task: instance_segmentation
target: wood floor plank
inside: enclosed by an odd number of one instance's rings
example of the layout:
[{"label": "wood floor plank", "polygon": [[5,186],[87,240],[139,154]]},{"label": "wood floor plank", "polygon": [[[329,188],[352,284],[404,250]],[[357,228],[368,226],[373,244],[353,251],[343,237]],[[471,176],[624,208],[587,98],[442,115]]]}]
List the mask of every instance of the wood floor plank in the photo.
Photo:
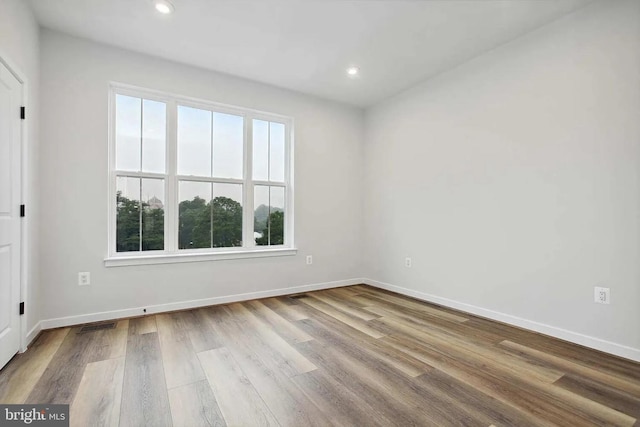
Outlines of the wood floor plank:
[{"label": "wood floor plank", "polygon": [[626,379],[619,378],[618,376],[608,374],[601,371],[584,366],[541,351],[536,349],[506,340],[500,343],[501,346],[519,352],[526,354],[532,357],[545,362],[560,369],[613,386],[613,387],[637,397],[640,398],[640,382],[631,381]]},{"label": "wood floor plank", "polygon": [[129,319],[122,319],[118,321],[116,327],[118,329],[123,329],[128,330],[129,328]]},{"label": "wood floor plank", "polygon": [[635,418],[636,420],[640,420],[640,398],[621,391],[611,385],[575,375],[569,374],[556,381],[555,385],[592,400],[603,404],[611,408]]},{"label": "wood floor plank", "polygon": [[280,424],[285,425],[304,425],[313,426],[330,424],[323,413],[307,398],[291,379],[293,370],[293,378],[298,374],[288,364],[286,369],[282,369],[282,361],[286,361],[270,351],[266,351],[267,347],[261,340],[262,338],[246,332],[250,328],[247,323],[240,321],[244,316],[232,315],[228,309],[217,309],[216,321],[214,327],[221,338],[227,345],[228,349],[258,393]]},{"label": "wood floor plank", "polygon": [[[515,383],[520,383],[536,388],[539,392],[565,403],[604,423],[612,423],[618,425],[633,425],[636,421],[625,414],[555,386],[551,383],[559,379],[558,372],[547,371],[529,364],[525,361],[506,357],[492,349],[484,349],[476,346],[472,346],[450,337],[441,337],[434,333],[425,331],[421,332],[411,327],[407,332],[439,346],[450,350],[459,357],[472,360],[476,363],[482,363],[489,364],[494,372],[498,372],[508,378]],[[400,327],[407,326],[393,320],[383,318],[376,320],[386,324],[393,323]]]},{"label": "wood floor plank", "polygon": [[157,332],[156,320],[155,315],[148,315],[141,317],[133,318],[129,319],[129,326],[128,330],[130,335],[137,335],[150,333]]},{"label": "wood floor plank", "polygon": [[301,327],[308,331],[309,334],[320,339],[324,342],[341,347],[355,356],[360,358],[367,357],[375,360],[401,372],[410,377],[417,377],[432,370],[432,367],[414,358],[380,343],[375,339],[368,337],[367,335],[355,333],[351,328],[346,327],[328,316],[320,321],[315,319],[304,320],[300,322]]},{"label": "wood floor plank", "polygon": [[249,426],[257,425],[264,426],[279,425],[275,418],[231,354],[225,347],[198,353],[198,357],[206,374],[207,379],[213,391],[227,425],[232,426]]},{"label": "wood floor plank", "polygon": [[477,421],[478,420],[484,425],[494,425],[494,427],[502,426],[506,427],[515,426],[525,426],[535,424],[527,414],[496,399],[488,395],[483,393],[471,386],[452,377],[437,369],[433,369],[432,371],[419,377],[417,380],[437,392],[439,396],[446,396],[447,401],[452,405],[464,408],[468,413],[472,413]]},{"label": "wood floor plank", "polygon": [[103,340],[104,352],[104,359],[120,358],[125,356],[126,352],[126,347],[128,339],[128,330],[123,328],[109,329],[111,330],[96,331],[95,333],[101,335],[101,340]]},{"label": "wood floor plank", "polygon": [[180,320],[179,315],[172,313],[156,315],[156,324],[159,338],[166,383],[168,389],[204,380],[205,376],[197,357],[185,325]]},{"label": "wood floor plank", "polygon": [[254,315],[245,307],[241,304],[237,303],[228,305],[229,310],[239,321],[246,322],[260,339],[260,341],[271,347],[286,360],[288,365],[294,369],[296,374],[314,371],[317,367],[302,355],[269,327],[269,325],[262,321]]},{"label": "wood floor plank", "polygon": [[596,426],[596,422],[591,422],[587,419],[577,416],[567,409],[559,407],[551,401],[539,397],[532,391],[517,386],[505,379],[494,375],[488,368],[460,361],[446,352],[408,337],[401,337],[389,336],[382,339],[388,344],[429,364],[438,370],[509,406],[526,414],[530,425],[544,426],[571,425],[579,425]]},{"label": "wood floor plank", "polygon": [[207,380],[197,382],[174,388],[168,391],[172,417],[174,427],[188,427],[201,426],[222,427],[226,426],[226,424],[213,392]]},{"label": "wood floor plank", "polygon": [[227,345],[234,358],[242,367],[244,372],[276,418],[283,425],[328,425],[324,416],[289,379],[299,374],[278,354],[268,351],[261,338],[246,332],[248,328],[245,323],[241,322],[227,310],[222,310],[216,317],[215,328]]},{"label": "wood floor plank", "polygon": [[313,338],[301,330],[294,324],[286,320],[258,300],[246,302],[244,305],[257,316],[265,321],[280,335],[289,342],[294,343],[305,342],[311,340]]},{"label": "wood floor plank", "polygon": [[30,347],[26,353],[17,355],[7,366],[0,371],[0,402],[7,404],[20,404],[25,403],[27,398],[43,374],[70,330],[69,328],[62,328],[43,332],[34,344]]},{"label": "wood floor plank", "polygon": [[198,309],[191,312],[192,316],[188,324],[188,332],[193,348],[196,353],[208,350],[219,348],[224,345],[213,329],[209,324],[206,309]]},{"label": "wood floor plank", "polygon": [[[522,389],[535,390],[535,397],[551,404],[564,408],[565,414],[571,413],[581,417],[585,420],[591,420],[598,425],[624,425],[631,426],[635,421],[632,417],[596,402],[570,392],[547,382],[534,379],[526,375],[516,372],[512,368],[504,366],[500,363],[492,363],[478,358],[470,354],[466,358],[464,353],[450,347],[442,341],[434,340],[420,345],[429,346],[448,353],[450,360],[461,361],[473,367],[480,366],[490,371],[493,376],[501,378]],[[445,366],[433,366],[448,373]],[[413,342],[420,342],[419,339]]]},{"label": "wood floor plank", "polygon": [[464,322],[468,320],[468,317],[453,313],[446,309],[422,302],[411,298],[389,293],[384,293],[380,290],[371,288],[362,288],[363,292],[361,293],[361,297],[366,297],[368,295],[390,301],[402,306],[424,312],[448,320],[460,322]]},{"label": "wood floor plank", "polygon": [[70,420],[71,426],[85,427],[90,425],[111,426],[117,427],[119,423],[123,383],[125,358],[120,357],[87,364],[74,400],[70,407]]},{"label": "wood floor plank", "polygon": [[399,376],[397,372],[383,365],[365,364],[359,359],[352,356],[341,348],[328,345],[316,340],[297,345],[312,361],[331,373],[332,377],[353,392],[365,396],[375,406],[385,407],[386,416],[391,418],[394,425],[453,425],[459,421],[459,415],[442,405],[442,401],[434,394],[429,393],[427,389],[421,388],[405,377]]},{"label": "wood floor plank", "polygon": [[497,344],[505,338],[498,334],[484,331],[480,331],[469,326],[467,322],[460,322],[443,318],[423,311],[411,309],[383,299],[369,295],[364,297],[360,302],[367,302],[369,303],[361,308],[381,316],[393,316],[432,328],[439,328],[443,331],[450,333],[456,333],[463,336],[467,339],[475,341],[482,341],[483,343]]},{"label": "wood floor plank", "polygon": [[372,328],[364,321],[350,316],[345,313],[340,311],[325,303],[313,298],[307,297],[299,299],[303,303],[342,322],[347,325],[361,332],[374,338],[380,338],[385,335],[379,331]]},{"label": "wood floor plank", "polygon": [[229,349],[238,363],[242,366],[243,371],[271,412],[281,425],[302,426],[325,426],[330,424],[326,416],[312,403],[289,377],[274,367],[266,360],[251,350],[245,342],[234,342],[233,348]]},{"label": "wood floor plank", "polygon": [[363,307],[364,310],[374,313],[381,317],[393,318],[413,324],[421,328],[426,328],[438,330],[444,333],[459,337],[483,345],[493,345],[505,340],[500,335],[477,331],[467,325],[467,322],[454,322],[424,313],[404,308],[391,304],[376,303],[376,305],[372,306]]},{"label": "wood floor plank", "polygon": [[360,294],[357,290],[353,290],[351,286],[345,287],[340,287],[327,290],[331,295],[336,296],[346,301],[353,302],[355,297],[356,297]]},{"label": "wood floor plank", "polygon": [[[332,328],[315,325],[317,332],[321,332],[317,339],[330,346],[316,352],[324,354],[336,352],[336,355],[331,359],[340,360],[340,364],[349,366],[348,373],[357,373],[360,368],[364,368],[361,373],[367,377],[365,381],[374,380],[373,387],[381,386],[379,391],[383,393],[393,390],[385,399],[392,400],[399,396],[403,404],[409,403],[415,406],[422,406],[424,411],[418,416],[434,421],[439,425],[466,424],[478,424],[479,418],[476,411],[459,410],[455,407],[456,403],[454,399],[442,399],[442,392],[428,387],[422,387],[411,380],[401,376],[395,371],[393,363],[385,364],[374,355],[362,350],[362,342],[350,342],[340,339],[339,331],[333,332]],[[306,325],[311,325],[313,319],[301,322]],[[357,382],[363,382],[362,378]],[[368,389],[367,394],[372,392]]]},{"label": "wood floor plank", "polygon": [[217,306],[213,307],[209,307],[206,312],[210,326],[222,340],[226,347],[235,348],[239,345],[248,347],[250,351],[258,355],[260,358],[268,363],[270,367],[281,372],[289,377],[292,377],[299,374],[298,370],[290,362],[277,348],[271,346],[263,334],[255,328],[252,327],[244,313],[234,313],[226,306]]},{"label": "wood floor plank", "polygon": [[529,347],[533,347],[548,354],[561,358],[574,363],[634,381],[640,382],[640,363],[635,362],[581,346],[534,332],[487,319],[474,317],[468,321],[476,329],[482,329],[488,331],[496,331],[507,340],[521,344]]},{"label": "wood floor plank", "polygon": [[130,426],[134,427],[145,426],[168,426],[172,425],[170,411],[159,340],[157,332],[130,335],[128,339],[123,388],[123,398],[121,406],[120,423],[122,427]]},{"label": "wood floor plank", "polygon": [[462,357],[471,359],[480,363],[486,363],[494,365],[497,370],[517,376],[523,374],[538,381],[550,384],[554,382],[564,375],[564,372],[551,368],[541,367],[515,357],[494,347],[484,347],[440,332],[434,329],[426,329],[417,327],[405,321],[394,318],[381,317],[377,321],[401,331],[420,340],[438,345],[457,353]]},{"label": "wood floor plank", "polygon": [[360,286],[367,286],[365,285],[353,285],[349,286],[341,287],[334,289],[340,292],[347,297],[351,298],[359,296],[361,293]]},{"label": "wood floor plank", "polygon": [[360,425],[373,426],[388,426],[394,424],[393,420],[385,416],[384,412],[370,404],[367,399],[361,397],[321,370],[295,376],[292,381],[296,383],[300,389],[321,411],[329,416],[333,425],[342,426],[356,426]]},{"label": "wood floor plank", "polygon": [[338,300],[327,291],[325,292],[320,292],[308,293],[309,296],[323,302],[336,309],[354,317],[366,321],[364,322],[375,319],[381,316],[379,316],[366,310],[363,310],[355,306],[351,306],[343,301]]},{"label": "wood floor plank", "polygon": [[296,321],[309,318],[307,314],[299,310],[296,306],[290,305],[283,303],[280,298],[269,298],[262,301],[268,307],[280,314],[284,317],[291,321]]},{"label": "wood floor plank", "polygon": [[71,404],[81,380],[84,369],[87,363],[106,359],[110,353],[110,348],[104,340],[104,335],[97,331],[85,333],[79,333],[81,328],[77,327],[69,331],[39,380],[26,400],[29,403]]}]

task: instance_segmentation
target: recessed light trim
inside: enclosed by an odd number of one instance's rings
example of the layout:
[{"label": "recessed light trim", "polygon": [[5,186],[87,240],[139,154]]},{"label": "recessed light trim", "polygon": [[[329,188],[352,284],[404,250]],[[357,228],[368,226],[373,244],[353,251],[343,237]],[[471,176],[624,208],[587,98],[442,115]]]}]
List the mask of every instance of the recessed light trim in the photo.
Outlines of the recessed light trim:
[{"label": "recessed light trim", "polygon": [[358,75],[360,70],[359,69],[358,67],[348,67],[346,71],[349,76],[354,77]]},{"label": "recessed light trim", "polygon": [[155,0],[154,3],[155,9],[160,13],[166,15],[173,13],[175,9],[173,5],[173,4],[166,0]]}]

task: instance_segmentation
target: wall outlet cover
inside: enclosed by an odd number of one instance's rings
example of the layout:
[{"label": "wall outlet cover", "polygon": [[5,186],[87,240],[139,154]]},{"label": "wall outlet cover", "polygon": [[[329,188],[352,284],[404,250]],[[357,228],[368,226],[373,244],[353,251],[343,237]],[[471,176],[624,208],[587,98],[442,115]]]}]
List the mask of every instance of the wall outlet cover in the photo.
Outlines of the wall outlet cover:
[{"label": "wall outlet cover", "polygon": [[595,287],[594,290],[594,300],[596,303],[605,304],[610,304],[610,288],[599,287]]},{"label": "wall outlet cover", "polygon": [[82,272],[78,273],[78,285],[81,286],[85,286],[90,285],[90,273],[88,272]]}]

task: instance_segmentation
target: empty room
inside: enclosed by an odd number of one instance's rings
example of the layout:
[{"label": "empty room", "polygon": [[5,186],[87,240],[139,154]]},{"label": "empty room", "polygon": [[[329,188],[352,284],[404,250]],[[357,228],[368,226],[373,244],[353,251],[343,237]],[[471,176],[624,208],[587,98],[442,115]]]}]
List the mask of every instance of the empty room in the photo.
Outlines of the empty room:
[{"label": "empty room", "polygon": [[0,426],[543,426],[640,426],[640,0],[0,0]]}]

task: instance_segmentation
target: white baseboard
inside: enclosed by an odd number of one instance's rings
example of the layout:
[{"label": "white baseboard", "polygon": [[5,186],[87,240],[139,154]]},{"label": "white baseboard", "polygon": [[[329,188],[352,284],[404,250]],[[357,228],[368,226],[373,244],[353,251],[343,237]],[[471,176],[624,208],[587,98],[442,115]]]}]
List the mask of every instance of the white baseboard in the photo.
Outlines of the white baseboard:
[{"label": "white baseboard", "polygon": [[425,301],[437,304],[508,324],[574,343],[635,361],[640,363],[640,349],[633,348],[560,328],[499,312],[441,297],[409,289],[370,279],[363,279],[364,283],[371,286],[391,291]]},{"label": "white baseboard", "polygon": [[364,279],[359,278],[305,285],[293,287],[239,294],[178,302],[94,313],[42,320],[39,324],[40,330],[77,325],[81,324],[139,316],[147,314],[151,314],[196,308],[201,307],[278,296],[346,286],[362,284]]},{"label": "white baseboard", "polygon": [[20,350],[20,354],[21,353],[25,352],[38,335],[42,330],[42,322],[38,322],[26,335],[25,339],[24,340],[24,344]]}]

